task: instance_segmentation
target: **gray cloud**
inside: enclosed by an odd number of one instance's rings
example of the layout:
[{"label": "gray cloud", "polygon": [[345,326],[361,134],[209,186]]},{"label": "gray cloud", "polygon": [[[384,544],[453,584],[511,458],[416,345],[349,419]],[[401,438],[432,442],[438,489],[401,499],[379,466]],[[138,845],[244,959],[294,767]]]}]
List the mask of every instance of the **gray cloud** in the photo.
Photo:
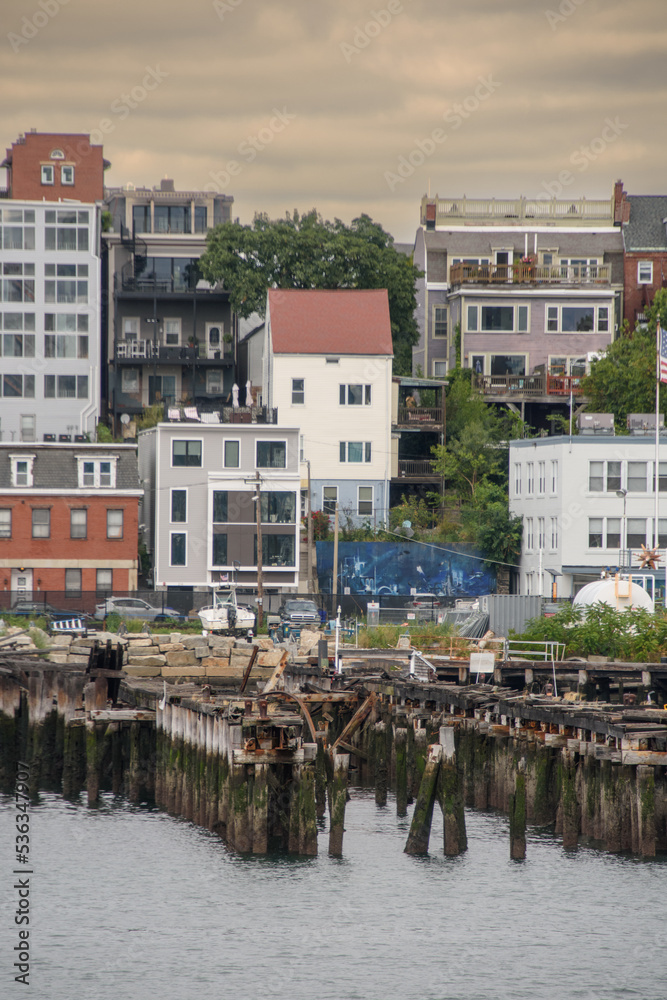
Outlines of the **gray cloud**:
[{"label": "gray cloud", "polygon": [[[666,85],[662,68],[667,42],[667,12],[663,0],[636,0],[631,8],[617,0],[544,0],[479,0],[455,5],[436,0],[405,0],[374,29],[378,11],[388,11],[388,0],[360,5],[357,0],[287,0],[279,5],[262,0],[234,0],[220,18],[211,2],[199,2],[71,0],[15,52],[8,36],[40,10],[38,0],[18,0],[3,5],[4,44],[0,48],[3,136],[6,146],[26,129],[88,131],[107,118],[113,126],[105,140],[105,154],[112,164],[107,183],[155,184],[167,173],[183,188],[202,187],[231,160],[240,160],[239,145],[266,126],[276,106],[296,116],[226,187],[243,222],[259,209],[274,215],[314,207],[347,220],[365,210],[403,241],[413,237],[420,200],[429,185],[433,193],[508,196],[532,193],[569,166],[572,153],[598,136],[606,118],[618,116],[629,126],[572,182],[571,193],[609,197],[615,177],[622,176],[628,190],[639,193],[663,191],[664,140],[661,131]],[[448,137],[410,178],[390,192],[384,175],[439,126]],[[473,94],[480,78],[491,75],[500,85],[455,128],[442,117]],[[124,116],[118,110],[149,67],[160,66],[164,81]],[[551,24],[545,11],[563,18]]]}]

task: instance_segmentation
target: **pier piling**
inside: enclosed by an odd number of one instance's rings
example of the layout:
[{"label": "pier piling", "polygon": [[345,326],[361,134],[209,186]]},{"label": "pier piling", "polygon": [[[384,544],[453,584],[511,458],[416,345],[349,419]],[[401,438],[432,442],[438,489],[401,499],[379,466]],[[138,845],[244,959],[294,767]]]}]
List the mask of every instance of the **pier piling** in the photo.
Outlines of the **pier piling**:
[{"label": "pier piling", "polygon": [[342,856],[345,810],[346,804],[349,761],[349,754],[340,754],[333,752],[333,778],[330,799],[331,805],[329,843],[329,854],[333,856]]}]

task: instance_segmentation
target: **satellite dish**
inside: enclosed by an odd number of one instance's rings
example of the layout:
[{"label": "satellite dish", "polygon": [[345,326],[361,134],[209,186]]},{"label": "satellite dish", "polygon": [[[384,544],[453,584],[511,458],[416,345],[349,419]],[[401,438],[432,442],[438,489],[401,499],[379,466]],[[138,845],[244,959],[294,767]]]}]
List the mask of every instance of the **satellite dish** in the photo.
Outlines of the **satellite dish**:
[{"label": "satellite dish", "polygon": [[121,423],[125,425],[129,423],[130,422],[130,418],[129,414],[125,413],[121,414],[120,419]]}]

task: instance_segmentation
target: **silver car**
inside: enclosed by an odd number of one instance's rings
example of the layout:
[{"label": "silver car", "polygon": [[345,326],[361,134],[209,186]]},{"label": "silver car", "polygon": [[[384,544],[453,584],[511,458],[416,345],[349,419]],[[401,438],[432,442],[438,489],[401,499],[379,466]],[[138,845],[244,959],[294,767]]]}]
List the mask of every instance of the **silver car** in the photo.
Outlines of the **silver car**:
[{"label": "silver car", "polygon": [[186,617],[171,607],[153,607],[142,599],[127,597],[109,597],[102,603],[95,605],[95,619],[103,619],[110,614],[117,614],[122,618],[136,618],[153,621],[168,618],[182,618]]}]

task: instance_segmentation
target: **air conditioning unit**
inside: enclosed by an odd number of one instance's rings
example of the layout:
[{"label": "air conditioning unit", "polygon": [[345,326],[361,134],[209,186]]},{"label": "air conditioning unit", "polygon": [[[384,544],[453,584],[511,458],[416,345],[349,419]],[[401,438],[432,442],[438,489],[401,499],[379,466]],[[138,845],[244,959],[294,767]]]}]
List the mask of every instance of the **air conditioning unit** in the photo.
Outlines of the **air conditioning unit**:
[{"label": "air conditioning unit", "polygon": [[74,441],[77,443],[84,443],[88,440],[87,439],[86,435],[82,434],[76,434],[74,437]]},{"label": "air conditioning unit", "polygon": [[43,436],[43,441],[46,442],[55,442],[56,440],[56,434],[46,433]]},{"label": "air conditioning unit", "polygon": [[58,437],[58,441],[61,442],[71,442],[72,438],[71,434],[59,434]]}]

